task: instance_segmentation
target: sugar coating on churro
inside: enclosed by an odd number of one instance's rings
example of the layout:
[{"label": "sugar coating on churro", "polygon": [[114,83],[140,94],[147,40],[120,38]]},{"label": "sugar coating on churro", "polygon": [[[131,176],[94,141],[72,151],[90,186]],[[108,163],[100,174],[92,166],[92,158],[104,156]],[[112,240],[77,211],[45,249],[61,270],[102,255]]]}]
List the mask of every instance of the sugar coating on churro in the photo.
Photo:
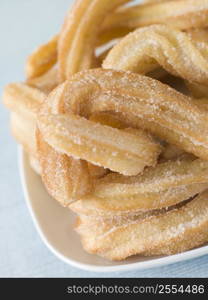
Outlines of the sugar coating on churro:
[{"label": "sugar coating on churro", "polygon": [[62,205],[75,212],[78,216],[75,228],[80,237],[85,250],[111,260],[121,260],[133,255],[158,255],[178,253],[202,245],[208,241],[208,102],[208,43],[207,32],[208,0],[146,0],[137,5],[128,0],[76,0],[66,17],[59,33],[50,40],[36,49],[28,58],[26,64],[26,83],[11,83],[5,87],[3,96],[4,104],[11,110],[11,125],[12,133],[28,154],[30,164],[36,173],[40,175],[48,193]]}]

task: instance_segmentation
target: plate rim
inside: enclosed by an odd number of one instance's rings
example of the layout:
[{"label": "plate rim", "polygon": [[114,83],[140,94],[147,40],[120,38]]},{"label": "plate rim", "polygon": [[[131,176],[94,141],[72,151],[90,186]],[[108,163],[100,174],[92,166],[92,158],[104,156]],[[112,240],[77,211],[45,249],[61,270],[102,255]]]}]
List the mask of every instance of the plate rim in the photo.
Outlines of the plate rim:
[{"label": "plate rim", "polygon": [[30,198],[29,193],[29,188],[26,183],[25,157],[27,155],[23,149],[22,146],[18,146],[18,165],[20,177],[24,198],[31,217],[34,225],[41,239],[48,249],[59,259],[67,264],[85,271],[102,273],[111,272],[119,272],[138,270],[142,270],[159,267],[172,264],[179,262],[185,261],[202,256],[208,254],[208,245],[187,251],[181,253],[163,257],[151,259],[141,262],[136,262],[130,263],[123,265],[110,266],[104,265],[98,266],[91,264],[82,263],[66,256],[62,254],[56,249],[50,243],[47,238],[43,233],[37,219],[32,207]]}]

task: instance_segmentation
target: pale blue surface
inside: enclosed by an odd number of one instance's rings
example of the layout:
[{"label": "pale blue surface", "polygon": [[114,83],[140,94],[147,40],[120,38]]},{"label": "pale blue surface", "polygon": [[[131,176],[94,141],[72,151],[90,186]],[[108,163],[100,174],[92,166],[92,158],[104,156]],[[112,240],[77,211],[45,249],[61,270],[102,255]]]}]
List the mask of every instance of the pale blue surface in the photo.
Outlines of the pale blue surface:
[{"label": "pale blue surface", "polygon": [[[10,136],[8,126],[8,113],[1,105],[0,114],[1,125],[0,128],[0,141],[1,145],[0,166],[0,277],[112,277],[110,276],[120,277],[208,277],[208,256],[201,257],[190,261],[153,269],[120,273],[111,273],[105,274],[83,271],[67,265],[57,259],[46,247],[42,242],[35,229],[25,203],[21,187],[17,165],[16,144]],[[48,39],[52,35],[57,32],[70,1],[68,0],[0,0],[0,34],[1,38],[0,57],[0,88],[8,82],[22,80],[24,75],[23,70],[23,65],[26,57],[35,47]]]}]

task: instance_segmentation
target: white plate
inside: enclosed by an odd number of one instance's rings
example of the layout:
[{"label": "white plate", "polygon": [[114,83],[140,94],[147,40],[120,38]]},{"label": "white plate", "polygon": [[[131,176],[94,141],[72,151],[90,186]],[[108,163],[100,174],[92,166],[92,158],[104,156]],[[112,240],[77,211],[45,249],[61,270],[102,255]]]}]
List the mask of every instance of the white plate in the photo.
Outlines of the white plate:
[{"label": "white plate", "polygon": [[38,232],[46,246],[59,258],[66,263],[85,270],[92,271],[102,272],[123,271],[156,267],[186,260],[208,254],[208,246],[204,246],[190,251],[175,255],[159,257],[151,257],[147,258],[139,256],[135,256],[121,262],[110,262],[95,255],[90,255],[83,250],[78,236],[73,228],[75,217],[73,213],[69,210],[60,206],[57,201],[51,198],[46,191],[39,177],[31,168],[27,156],[21,148],[19,150],[19,163],[21,178],[25,199],[31,215]]}]

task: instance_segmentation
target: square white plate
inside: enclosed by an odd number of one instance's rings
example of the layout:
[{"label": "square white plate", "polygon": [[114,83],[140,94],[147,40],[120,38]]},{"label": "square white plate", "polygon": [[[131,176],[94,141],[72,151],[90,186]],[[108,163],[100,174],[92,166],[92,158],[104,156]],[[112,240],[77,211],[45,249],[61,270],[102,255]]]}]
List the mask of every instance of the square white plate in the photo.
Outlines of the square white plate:
[{"label": "square white plate", "polygon": [[19,151],[19,163],[21,178],[25,199],[36,228],[43,241],[50,250],[59,258],[66,263],[85,270],[101,272],[123,271],[156,267],[177,262],[186,260],[208,254],[208,246],[205,246],[175,255],[159,257],[149,257],[135,256],[121,262],[110,262],[97,256],[86,253],[83,249],[80,242],[79,237],[74,230],[73,227],[75,216],[71,211],[63,207],[56,201],[49,196],[44,187],[39,176],[31,169],[26,153],[20,148]]}]

